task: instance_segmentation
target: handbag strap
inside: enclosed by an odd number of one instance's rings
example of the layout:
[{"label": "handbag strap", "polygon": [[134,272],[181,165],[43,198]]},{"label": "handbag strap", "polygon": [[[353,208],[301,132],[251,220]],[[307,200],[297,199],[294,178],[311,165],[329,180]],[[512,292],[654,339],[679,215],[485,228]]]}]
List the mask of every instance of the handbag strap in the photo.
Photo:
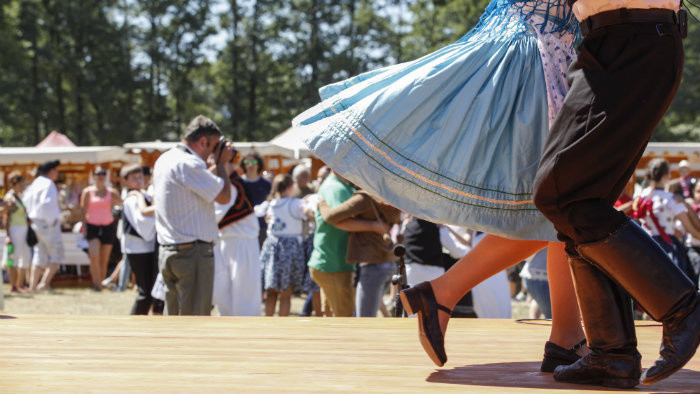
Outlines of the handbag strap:
[{"label": "handbag strap", "polygon": [[25,216],[28,222],[28,226],[30,226],[31,222],[31,219],[29,218],[27,209],[25,204],[24,203],[16,193],[13,193],[13,198],[23,207],[25,212]]}]

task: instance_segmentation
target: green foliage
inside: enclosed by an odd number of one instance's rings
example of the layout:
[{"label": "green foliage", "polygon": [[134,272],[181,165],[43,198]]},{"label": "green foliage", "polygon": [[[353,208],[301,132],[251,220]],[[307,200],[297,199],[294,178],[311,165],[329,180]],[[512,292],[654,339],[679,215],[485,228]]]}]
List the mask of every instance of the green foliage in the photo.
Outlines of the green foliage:
[{"label": "green foliage", "polygon": [[[126,142],[158,139],[176,140],[189,119],[200,113],[212,117],[232,138],[242,141],[266,140],[289,127],[292,117],[318,101],[319,87],[375,68],[420,57],[459,38],[475,25],[489,0],[63,0],[0,0],[0,146],[34,145],[52,130],[63,132],[79,144],[117,145]],[[685,41],[686,61],[684,76],[677,96],[654,138],[667,141],[696,140],[700,139],[700,27],[691,20],[689,38]]]},{"label": "green foliage", "polygon": [[[683,75],[679,89],[669,110],[651,139],[655,141],[687,141],[696,142],[700,141],[700,23],[690,19],[688,29],[688,37],[684,40],[685,60]],[[691,12],[700,17],[700,10],[691,7]]]}]

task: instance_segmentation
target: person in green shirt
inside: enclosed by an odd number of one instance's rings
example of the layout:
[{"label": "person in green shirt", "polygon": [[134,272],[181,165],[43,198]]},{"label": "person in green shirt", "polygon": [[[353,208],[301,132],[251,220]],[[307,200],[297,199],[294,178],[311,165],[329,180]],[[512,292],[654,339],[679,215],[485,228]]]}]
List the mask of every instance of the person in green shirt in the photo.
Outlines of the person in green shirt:
[{"label": "person in green shirt", "polygon": [[[356,266],[348,263],[346,257],[348,242],[348,231],[375,231],[383,233],[386,225],[377,220],[367,220],[351,218],[332,225],[326,221],[317,208],[315,213],[316,227],[313,244],[314,248],[308,263],[311,277],[321,288],[322,303],[329,306],[333,316],[344,317],[352,316],[354,308],[353,274]],[[318,191],[319,199],[323,200],[331,208],[335,208],[350,198],[355,191],[351,183],[333,172],[322,184]]]},{"label": "person in green shirt", "polygon": [[[353,279],[354,265],[347,263],[346,256],[348,237],[348,232],[325,222],[320,212],[315,210],[316,228],[314,239],[314,248],[308,263],[311,277],[321,288],[322,304],[329,306],[334,316],[347,317],[352,315],[354,308]],[[323,182],[318,191],[319,197],[324,200],[331,207],[335,207],[348,200],[355,190],[349,182],[333,173]]]}]

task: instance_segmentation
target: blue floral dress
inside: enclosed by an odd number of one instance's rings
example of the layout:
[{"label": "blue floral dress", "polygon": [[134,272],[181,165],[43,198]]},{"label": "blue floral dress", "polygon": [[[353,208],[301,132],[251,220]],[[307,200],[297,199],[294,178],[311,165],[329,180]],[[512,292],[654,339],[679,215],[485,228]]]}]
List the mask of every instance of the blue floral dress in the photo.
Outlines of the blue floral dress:
[{"label": "blue floral dress", "polygon": [[261,248],[260,258],[262,271],[263,288],[265,291],[272,289],[283,291],[291,287],[300,288],[304,285],[304,274],[306,266],[306,257],[302,242],[303,200],[295,198],[279,198],[256,206],[256,213],[260,216],[268,216],[269,224],[267,228],[267,236]]},{"label": "blue floral dress", "polygon": [[494,0],[487,8],[478,25],[458,41],[419,59],[369,72],[320,89],[322,102],[296,117],[292,125],[311,150],[338,173],[393,206],[430,221],[459,225],[511,238],[556,240],[554,228],[534,206],[532,194],[535,176],[550,124],[561,105],[567,90],[566,70],[575,57],[574,46],[579,37],[576,19],[564,0],[521,2]]}]

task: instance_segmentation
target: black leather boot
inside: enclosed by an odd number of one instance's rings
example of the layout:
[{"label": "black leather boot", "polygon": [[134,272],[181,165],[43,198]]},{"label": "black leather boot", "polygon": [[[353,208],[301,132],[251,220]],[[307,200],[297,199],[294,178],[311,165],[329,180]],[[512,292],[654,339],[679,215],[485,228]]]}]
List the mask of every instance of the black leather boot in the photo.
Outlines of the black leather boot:
[{"label": "black leather boot", "polygon": [[651,384],[669,376],[681,368],[691,359],[700,343],[700,296],[690,279],[675,266],[665,253],[647,233],[633,221],[628,220],[623,226],[607,238],[597,242],[581,245],[577,248],[580,254],[611,277],[636,299],[652,318],[663,323],[663,339],[660,352],[661,358],[644,373],[642,384]]},{"label": "black leather boot", "polygon": [[572,383],[600,385],[621,388],[630,388],[638,385],[641,372],[641,356],[638,351],[630,297],[603,273],[589,262],[578,256],[570,256],[569,260],[587,340],[591,352],[571,365],[557,367],[554,372],[555,381]]}]

